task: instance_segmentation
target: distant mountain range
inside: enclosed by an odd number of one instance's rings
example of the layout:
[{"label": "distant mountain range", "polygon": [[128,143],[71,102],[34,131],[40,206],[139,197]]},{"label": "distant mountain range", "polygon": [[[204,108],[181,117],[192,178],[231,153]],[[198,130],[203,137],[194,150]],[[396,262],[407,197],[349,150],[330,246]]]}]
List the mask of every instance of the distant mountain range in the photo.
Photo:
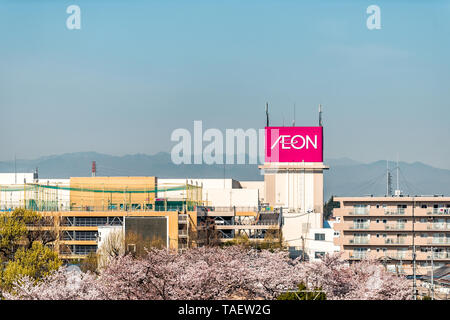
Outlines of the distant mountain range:
[{"label": "distant mountain range", "polygon": [[[97,176],[155,176],[167,178],[221,178],[225,177],[240,180],[264,180],[256,165],[177,165],[173,164],[169,153],[160,152],[154,155],[139,154],[120,156],[114,156],[92,152],[81,152],[43,157],[33,160],[17,160],[16,164],[17,172],[31,172],[38,166],[40,178],[68,178],[72,176],[91,176],[91,163],[94,159],[97,164]],[[331,167],[326,171],[324,177],[324,184],[325,200],[332,195],[342,196],[381,195],[386,194],[386,160],[381,160],[370,163],[363,163],[348,158],[326,159],[325,164]],[[436,168],[419,162],[410,163],[399,162],[399,185],[404,194],[417,195],[428,195],[439,194],[450,195],[450,170]],[[0,172],[14,172],[14,161],[0,162]],[[395,189],[397,177],[394,162],[389,162],[392,176],[392,188]]]}]

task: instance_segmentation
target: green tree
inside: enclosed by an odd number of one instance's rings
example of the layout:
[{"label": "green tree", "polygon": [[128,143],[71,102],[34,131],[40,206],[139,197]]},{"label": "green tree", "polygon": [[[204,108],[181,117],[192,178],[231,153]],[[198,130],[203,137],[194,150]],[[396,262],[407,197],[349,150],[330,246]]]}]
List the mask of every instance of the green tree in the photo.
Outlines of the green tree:
[{"label": "green tree", "polygon": [[302,283],[298,284],[298,290],[296,291],[283,293],[277,297],[277,300],[326,300],[326,295],[320,288],[312,290],[308,290],[306,286]]},{"label": "green tree", "polygon": [[339,208],[341,203],[334,201],[334,196],[330,196],[332,197],[324,204],[323,210],[324,220],[328,220],[332,215],[334,207],[335,208]]},{"label": "green tree", "polygon": [[24,276],[28,276],[37,282],[52,272],[57,270],[61,265],[62,263],[55,252],[41,243],[42,242],[35,241],[29,249],[23,247],[18,249],[15,254],[14,260],[8,262],[2,276],[2,288],[9,290],[12,286],[13,282]]},{"label": "green tree", "polygon": [[33,211],[20,208],[21,209],[16,209],[11,213],[2,214],[0,218],[0,261],[5,262],[13,259],[16,252],[19,248],[23,247],[30,249],[35,241],[39,241],[45,245],[56,240],[57,234],[52,217],[45,217]]},{"label": "green tree", "polygon": [[12,213],[7,213],[2,215],[0,219],[0,261],[9,260],[13,258],[15,253],[20,246],[21,239],[25,236],[27,232],[27,228],[25,223],[21,220],[14,217],[14,212]]}]

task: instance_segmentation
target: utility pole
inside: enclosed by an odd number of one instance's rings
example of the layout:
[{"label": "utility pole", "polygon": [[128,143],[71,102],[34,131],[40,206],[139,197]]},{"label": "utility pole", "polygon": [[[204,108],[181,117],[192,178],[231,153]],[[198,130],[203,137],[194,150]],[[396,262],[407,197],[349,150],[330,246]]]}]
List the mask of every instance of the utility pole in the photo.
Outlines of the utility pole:
[{"label": "utility pole", "polygon": [[16,154],[14,154],[14,166],[15,180],[15,184],[17,184],[17,173],[16,158]]},{"label": "utility pole", "polygon": [[415,239],[415,231],[414,227],[415,221],[414,213],[415,205],[415,199],[413,195],[412,215],[412,241],[413,251],[412,255],[413,261],[413,296],[414,300],[417,300],[416,277],[416,258]]},{"label": "utility pole", "polygon": [[432,294],[431,299],[434,300],[434,268],[434,262],[433,258],[434,250],[432,246],[431,248],[431,292]]},{"label": "utility pole", "polygon": [[397,160],[396,175],[396,188],[397,186],[396,190],[399,190],[399,164],[398,153],[397,156]]},{"label": "utility pole", "polygon": [[302,242],[302,256],[301,261],[304,261],[305,253],[304,254],[305,246],[305,240],[302,234],[301,238]]}]

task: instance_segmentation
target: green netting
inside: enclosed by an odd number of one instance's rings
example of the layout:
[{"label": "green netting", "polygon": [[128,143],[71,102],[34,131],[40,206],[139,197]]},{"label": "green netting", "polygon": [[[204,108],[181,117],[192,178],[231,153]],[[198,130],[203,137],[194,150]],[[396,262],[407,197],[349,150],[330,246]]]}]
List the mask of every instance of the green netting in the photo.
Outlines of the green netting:
[{"label": "green netting", "polygon": [[136,193],[143,193],[141,194],[150,193],[154,193],[168,191],[172,191],[185,190],[189,188],[199,188],[196,186],[185,185],[174,187],[170,187],[150,189],[141,189],[137,190],[129,189],[103,189],[83,188],[65,187],[61,186],[47,185],[32,184],[28,184],[23,187],[0,186],[0,191],[7,192],[16,192],[31,191],[35,190],[39,188],[47,189],[60,190],[77,191],[82,192],[107,193],[119,193],[123,194]]}]

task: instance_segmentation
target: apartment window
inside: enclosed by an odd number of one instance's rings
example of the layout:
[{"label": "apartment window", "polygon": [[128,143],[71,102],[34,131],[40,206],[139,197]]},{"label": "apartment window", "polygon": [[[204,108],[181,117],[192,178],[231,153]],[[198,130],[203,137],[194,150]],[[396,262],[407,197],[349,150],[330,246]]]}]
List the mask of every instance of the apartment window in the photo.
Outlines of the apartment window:
[{"label": "apartment window", "polygon": [[382,220],[383,223],[387,223],[387,220],[385,219]]},{"label": "apartment window", "polygon": [[335,231],[334,234],[335,237],[339,237],[340,236],[340,232],[339,231]]},{"label": "apartment window", "polygon": [[376,248],[376,252],[379,252],[380,250],[380,248]]},{"label": "apartment window", "polygon": [[421,218],[420,221],[422,223],[427,223],[427,218]]},{"label": "apartment window", "polygon": [[383,234],[383,238],[386,238],[387,236],[387,234]]},{"label": "apartment window", "polygon": [[380,204],[377,204],[376,207],[377,209],[380,208]]},{"label": "apartment window", "polygon": [[381,221],[378,219],[376,219],[376,223],[379,223]]},{"label": "apartment window", "polygon": [[380,234],[376,234],[376,237],[379,238],[380,236]]},{"label": "apartment window", "polygon": [[422,238],[427,238],[428,236],[428,234],[427,233],[423,233],[419,236]]},{"label": "apartment window", "polygon": [[421,207],[421,208],[426,209],[427,207],[427,205],[426,204],[422,204]]},{"label": "apartment window", "polygon": [[322,258],[325,254],[325,252],[315,252],[315,258],[318,259]]},{"label": "apartment window", "polygon": [[315,240],[320,241],[324,241],[325,239],[325,234],[321,233],[315,233]]},{"label": "apartment window", "polygon": [[336,217],[336,221],[338,224],[341,220],[341,217],[339,216],[340,217]]}]

